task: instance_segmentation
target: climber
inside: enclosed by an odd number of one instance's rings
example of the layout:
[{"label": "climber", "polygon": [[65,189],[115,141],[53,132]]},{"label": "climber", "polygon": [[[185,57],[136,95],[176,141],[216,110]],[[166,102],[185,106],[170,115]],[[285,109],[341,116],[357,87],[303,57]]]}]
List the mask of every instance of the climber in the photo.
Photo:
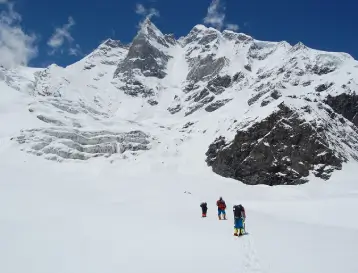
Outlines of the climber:
[{"label": "climber", "polygon": [[221,214],[223,214],[223,219],[226,220],[226,214],[225,210],[226,208],[226,204],[224,200],[223,200],[221,196],[220,198],[217,202],[218,212],[218,216],[219,220],[223,220],[221,218]]},{"label": "climber", "polygon": [[207,209],[207,203],[206,202],[202,202],[200,206],[202,210],[202,217],[206,217],[207,211],[208,207]]},{"label": "climber", "polygon": [[240,204],[241,205],[235,205],[233,206],[234,220],[234,236],[241,236],[245,234],[245,223],[246,215],[244,207]]}]

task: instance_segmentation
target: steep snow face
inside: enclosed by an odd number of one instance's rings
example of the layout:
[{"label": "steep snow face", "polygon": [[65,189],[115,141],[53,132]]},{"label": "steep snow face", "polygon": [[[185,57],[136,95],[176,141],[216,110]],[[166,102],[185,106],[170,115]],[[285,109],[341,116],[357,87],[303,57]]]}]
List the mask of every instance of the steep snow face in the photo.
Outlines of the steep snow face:
[{"label": "steep snow face", "polygon": [[123,44],[118,40],[107,39],[107,40],[100,45],[100,46],[78,63],[77,62],[76,66],[85,62],[83,69],[87,70],[91,69],[99,64],[114,66],[118,65],[119,62],[124,59],[128,51],[129,46]]},{"label": "steep snow face", "polygon": [[[347,104],[350,97],[354,98],[358,85],[357,73],[358,64],[349,54],[325,52],[311,49],[300,43],[292,46],[286,42],[258,41],[247,35],[230,31],[221,32],[201,25],[195,26],[188,35],[177,40],[171,35],[164,35],[150,20],[146,20],[130,45],[124,45],[119,41],[107,40],[88,56],[76,63],[65,68],[53,65],[45,69],[26,69],[8,70],[1,68],[0,76],[9,89],[15,89],[32,97],[26,103],[27,113],[36,119],[36,126],[24,125],[24,131],[14,136],[14,140],[30,152],[57,160],[76,158],[87,159],[99,156],[122,159],[128,157],[127,152],[135,157],[148,153],[152,149],[158,149],[165,154],[180,155],[185,158],[184,147],[200,139],[195,145],[195,156],[191,156],[192,162],[205,162],[205,152],[217,137],[225,137],[228,143],[233,140],[238,131],[249,125],[254,128],[273,113],[282,102],[299,112],[299,121],[317,125],[324,116],[325,131],[332,135],[326,142],[333,154],[338,153],[338,167],[348,160],[355,160],[357,153],[354,143],[357,132],[352,122],[356,122],[356,106]],[[330,167],[321,162],[309,165],[308,172],[304,171],[304,180],[311,171]],[[140,131],[138,139],[127,141],[125,136]],[[249,139],[247,145],[253,145],[256,140]],[[345,104],[350,110],[345,112],[342,108]],[[299,128],[293,128],[291,132],[300,132]],[[338,138],[343,140],[344,145],[339,144]],[[273,133],[277,129],[268,126]],[[309,158],[306,162],[317,162]],[[326,174],[320,177],[329,178]]]}]

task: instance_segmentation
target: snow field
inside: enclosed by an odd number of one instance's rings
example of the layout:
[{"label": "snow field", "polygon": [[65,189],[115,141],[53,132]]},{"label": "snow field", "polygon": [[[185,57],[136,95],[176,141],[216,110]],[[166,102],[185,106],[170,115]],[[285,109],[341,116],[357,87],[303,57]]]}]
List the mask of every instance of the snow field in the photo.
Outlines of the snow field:
[{"label": "snow field", "polygon": [[[251,187],[204,172],[200,175],[181,173],[180,169],[167,171],[165,166],[157,167],[155,172],[145,169],[141,174],[142,163],[138,163],[135,169],[125,171],[128,167],[105,163],[56,163],[22,153],[5,143],[0,152],[8,155],[7,160],[0,160],[0,171],[2,175],[0,186],[0,272],[7,272],[128,272],[216,272],[220,270],[226,272],[318,272],[357,272],[358,266],[355,258],[358,250],[358,221],[352,216],[358,204],[357,186],[349,182],[333,182],[328,185],[305,185],[301,187]],[[249,235],[239,238],[233,237],[233,219],[231,209],[234,203],[242,203],[248,212],[246,225]],[[218,196],[223,196],[228,205],[226,221],[218,221],[215,204]],[[200,201],[208,201],[208,218],[201,219]],[[341,189],[338,197],[331,192],[336,187]],[[319,186],[321,190],[318,198],[316,190]]]}]

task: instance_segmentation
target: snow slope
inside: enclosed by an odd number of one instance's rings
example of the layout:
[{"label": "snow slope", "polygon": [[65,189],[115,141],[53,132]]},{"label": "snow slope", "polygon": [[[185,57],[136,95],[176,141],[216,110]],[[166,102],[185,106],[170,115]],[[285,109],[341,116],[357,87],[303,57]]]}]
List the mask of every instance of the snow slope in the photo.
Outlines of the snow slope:
[{"label": "snow slope", "polygon": [[[358,185],[356,181],[357,132],[352,122],[339,114],[334,115],[328,106],[321,107],[327,95],[353,94],[357,87],[357,62],[347,54],[316,51],[299,44],[292,46],[284,42],[277,43],[258,41],[246,35],[227,31],[221,32],[199,25],[177,42],[147,22],[133,43],[128,46],[109,39],[82,60],[65,68],[53,65],[45,69],[21,68],[10,70],[0,69],[0,272],[8,273],[129,272],[264,272],[269,273],[358,272],[358,221],[355,216],[358,205]],[[311,172],[308,177],[309,183],[298,186],[251,186],[214,174],[205,162],[208,146],[218,137],[234,138],[238,130],[244,131],[271,115],[282,102],[294,109],[305,122],[325,125],[329,148],[346,159],[341,170],[334,171],[328,182],[318,178]],[[247,211],[247,236],[237,238],[233,236],[232,205],[242,203]],[[215,202],[222,195],[228,204],[228,221],[217,221]],[[129,52],[136,55],[133,45],[151,53],[150,67],[145,59],[129,57]],[[209,209],[208,218],[202,220],[199,206],[202,201],[208,202]]]},{"label": "snow slope", "polygon": [[[252,187],[214,176],[203,166],[190,169],[181,165],[175,156],[166,158],[162,165],[145,161],[134,164],[110,165],[100,160],[89,162],[85,164],[67,163],[60,164],[21,153],[8,142],[2,142],[0,168],[2,176],[0,187],[0,262],[0,272],[119,272],[216,272],[220,270],[226,272],[357,272],[358,221],[354,216],[358,201],[357,197],[358,189],[354,179],[354,170],[337,173],[328,185],[319,181],[300,187],[274,187],[260,186]],[[247,236],[238,239],[233,236],[233,219],[229,209],[236,203],[242,203],[247,209]],[[228,203],[228,221],[217,221],[215,202],[220,194]],[[209,205],[208,218],[202,220],[199,205],[204,199]]]}]

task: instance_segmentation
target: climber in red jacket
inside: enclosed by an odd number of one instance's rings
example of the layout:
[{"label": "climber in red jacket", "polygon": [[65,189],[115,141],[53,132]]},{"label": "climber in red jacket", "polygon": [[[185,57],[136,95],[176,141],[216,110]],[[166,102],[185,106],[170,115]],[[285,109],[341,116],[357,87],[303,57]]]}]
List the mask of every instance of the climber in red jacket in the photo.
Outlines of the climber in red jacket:
[{"label": "climber in red jacket", "polygon": [[221,196],[220,198],[217,202],[218,212],[218,216],[219,220],[222,220],[221,215],[222,213],[223,215],[223,220],[226,220],[226,214],[225,210],[226,208],[226,204],[224,200],[223,200]]}]

